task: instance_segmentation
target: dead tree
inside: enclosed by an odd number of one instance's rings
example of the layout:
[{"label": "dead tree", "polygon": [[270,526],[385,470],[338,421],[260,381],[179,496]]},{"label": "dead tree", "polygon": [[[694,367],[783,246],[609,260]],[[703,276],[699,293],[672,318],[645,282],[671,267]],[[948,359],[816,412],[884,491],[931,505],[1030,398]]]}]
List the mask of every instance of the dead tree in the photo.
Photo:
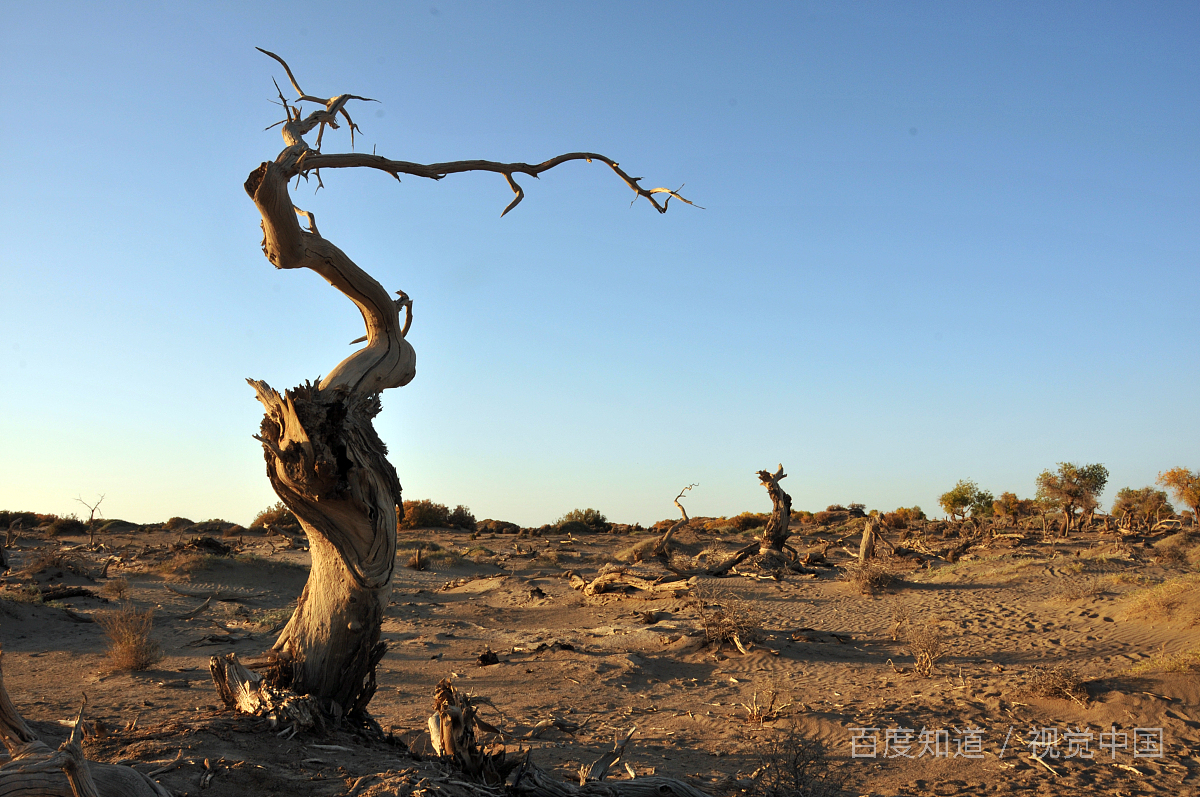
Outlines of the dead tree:
[{"label": "dead tree", "polygon": [[648,556],[669,557],[671,540],[674,534],[688,524],[690,519],[684,507],[680,502],[686,492],[698,485],[690,484],[680,491],[673,501],[681,514],[681,519],[674,524],[659,538],[655,542]]},{"label": "dead tree", "polygon": [[[353,138],[358,129],[346,109],[351,100],[374,101],[347,93],[324,99],[305,94],[283,58],[262,50],[282,66],[299,97],[294,107],[278,92],[286,118],[280,122],[285,146],[274,160],[264,162],[250,173],[244,187],[262,216],[263,253],[277,269],[307,268],[318,273],[359,308],[366,326],[365,345],[335,366],[324,378],[279,394],[263,381],[249,380],[266,411],[259,435],[273,489],[298,520],[309,541],[312,569],[295,611],[270,652],[243,665],[232,656],[210,662],[218,690],[229,705],[266,713],[273,706],[291,706],[282,715],[297,722],[316,716],[349,716],[369,722],[365,710],[375,690],[375,668],[386,648],[380,637],[381,619],[390,594],[396,553],[397,507],[402,507],[401,485],[372,424],[383,390],[406,385],[415,375],[415,352],[406,338],[412,319],[412,303],[401,290],[393,300],[379,283],[318,231],[314,215],[295,206],[289,195],[290,179],[314,176],[321,187],[321,169],[372,168],[399,179],[402,173],[437,180],[455,172],[484,171],[502,174],[516,195],[503,212],[511,211],[525,196],[514,175],[536,176],[572,159],[606,163],[633,191],[663,213],[672,198],[688,201],[665,188],[645,189],[608,157],[594,153],[567,153],[538,164],[470,160],[425,165],[354,152],[333,154],[320,151],[323,133],[345,121]],[[309,696],[308,706],[289,699],[284,693]],[[320,106],[305,116],[300,109],[305,101]],[[303,137],[317,129],[315,147]]]},{"label": "dead tree", "polygon": [[[105,496],[103,493],[94,504],[89,504],[80,497],[76,497],[76,501],[82,504],[90,510],[88,523],[89,539],[89,548],[94,547],[95,521],[95,517]],[[99,513],[103,516],[103,512]]]},{"label": "dead tree", "polygon": [[759,552],[764,554],[772,551],[782,553],[789,534],[791,507],[791,497],[779,486],[779,481],[787,476],[781,463],[774,475],[766,471],[758,471],[758,476],[772,501],[773,507],[771,516],[760,538]]},{"label": "dead tree", "polygon": [[0,737],[11,759],[0,768],[0,795],[7,797],[171,797],[166,789],[145,775],[129,767],[87,761],[82,754],[83,704],[69,738],[56,752],[34,734],[11,701],[3,683],[3,672],[0,668]]}]

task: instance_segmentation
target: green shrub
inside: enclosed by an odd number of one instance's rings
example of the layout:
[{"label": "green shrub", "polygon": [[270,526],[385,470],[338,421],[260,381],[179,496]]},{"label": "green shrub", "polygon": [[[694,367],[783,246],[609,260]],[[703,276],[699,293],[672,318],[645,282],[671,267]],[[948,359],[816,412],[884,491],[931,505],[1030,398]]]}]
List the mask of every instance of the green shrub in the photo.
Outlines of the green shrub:
[{"label": "green shrub", "polygon": [[606,517],[595,509],[588,508],[586,509],[575,509],[567,513],[558,519],[555,524],[561,531],[566,524],[574,522],[580,523],[587,527],[587,531],[607,531],[610,526]]},{"label": "green shrub", "polygon": [[301,526],[298,520],[282,501],[280,501],[259,512],[252,521],[250,528],[264,528],[283,529],[290,528],[299,531]]},{"label": "green shrub", "polygon": [[590,533],[594,531],[592,527],[578,520],[571,520],[557,524],[557,532],[561,535],[573,535]]},{"label": "green shrub", "polygon": [[451,526],[449,509],[445,505],[436,503],[425,499],[403,502],[403,513],[398,523],[398,528],[403,529],[432,528],[447,528]]},{"label": "green shrub", "polygon": [[87,532],[87,525],[81,521],[76,515],[72,515],[55,517],[48,526],[47,533],[50,537],[55,537],[67,534],[79,534]]},{"label": "green shrub", "polygon": [[0,527],[8,528],[16,525],[28,529],[35,528],[42,522],[42,518],[45,517],[32,512],[16,511],[6,511],[0,511]]},{"label": "green shrub", "polygon": [[767,513],[744,512],[728,520],[728,524],[732,526],[737,532],[744,532],[753,529],[763,527],[770,520],[771,515]]},{"label": "green shrub", "polygon": [[448,521],[450,526],[470,531],[475,531],[477,527],[476,519],[467,506],[459,505],[448,514]]}]

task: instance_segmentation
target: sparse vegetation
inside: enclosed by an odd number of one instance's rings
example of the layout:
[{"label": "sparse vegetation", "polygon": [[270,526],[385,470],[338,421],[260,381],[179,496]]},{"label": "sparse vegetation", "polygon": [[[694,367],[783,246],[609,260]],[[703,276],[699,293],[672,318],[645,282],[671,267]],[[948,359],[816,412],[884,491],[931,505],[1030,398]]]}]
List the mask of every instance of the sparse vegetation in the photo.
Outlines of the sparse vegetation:
[{"label": "sparse vegetation", "polygon": [[750,602],[741,599],[726,589],[700,584],[693,589],[693,604],[699,616],[703,632],[707,643],[718,648],[730,643],[740,649],[746,647],[756,639],[761,627],[761,621],[758,613]]},{"label": "sparse vegetation", "polygon": [[897,575],[886,562],[880,559],[874,558],[864,562],[856,560],[848,564],[844,571],[844,578],[854,585],[861,594],[872,594],[887,588],[898,580]]},{"label": "sparse vegetation", "polygon": [[1086,705],[1088,694],[1079,675],[1074,669],[1060,664],[1049,669],[1035,668],[1027,686],[1028,693],[1039,698],[1068,699]]},{"label": "sparse vegetation", "polygon": [[131,671],[144,671],[163,659],[160,646],[151,636],[153,624],[153,610],[140,611],[128,604],[116,610],[96,613],[96,620],[109,638],[108,662],[114,670]]},{"label": "sparse vegetation", "polygon": [[211,568],[218,558],[214,555],[192,551],[184,551],[172,555],[158,564],[155,570],[164,575],[189,575],[194,572]]},{"label": "sparse vegetation", "polygon": [[836,797],[842,793],[848,773],[835,767],[821,740],[805,737],[794,723],[786,731],[769,736],[760,737],[757,747],[758,767],[754,776],[754,784],[750,792],[757,797]]},{"label": "sparse vegetation", "polygon": [[916,673],[926,678],[930,678],[937,664],[944,654],[944,638],[937,623],[933,620],[920,625],[908,621],[903,630],[904,641],[914,660],[914,669]]},{"label": "sparse vegetation", "polygon": [[1131,601],[1127,609],[1128,615],[1151,620],[1170,619],[1181,605],[1186,595],[1200,589],[1200,575],[1190,574],[1167,580],[1155,586],[1142,589],[1129,594]]},{"label": "sparse vegetation", "polygon": [[99,593],[104,597],[117,600],[124,600],[129,590],[129,583],[127,579],[123,578],[113,578],[107,580],[101,588]]}]

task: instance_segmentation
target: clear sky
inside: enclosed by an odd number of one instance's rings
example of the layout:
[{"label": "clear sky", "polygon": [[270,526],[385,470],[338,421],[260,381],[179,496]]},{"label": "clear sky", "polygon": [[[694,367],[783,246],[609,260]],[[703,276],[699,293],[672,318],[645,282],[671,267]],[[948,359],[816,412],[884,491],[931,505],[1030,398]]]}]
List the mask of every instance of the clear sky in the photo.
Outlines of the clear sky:
[{"label": "clear sky", "polygon": [[[282,149],[272,76],[286,87],[284,72],[254,46],[282,54],[309,94],[357,93],[382,102],[352,105],[360,150],[417,162],[480,158],[534,162],[577,149],[606,153],[649,186],[680,187],[705,210],[680,205],[661,217],[601,165],[570,164],[523,183],[527,199],[501,220],[512,193],[499,175],[461,175],[434,182],[341,170],[295,192],[324,234],[391,290],[403,288],[415,299],[416,380],[385,395],[377,423],[408,498],[426,498],[524,524],[548,523],[574,507],[595,507],[621,523],[673,516],[672,497],[689,482],[692,515],[770,509],[754,471],[784,463],[796,509],[839,503],[937,508],[937,496],[965,477],[992,491],[1032,495],[1036,474],[1060,461],[1104,462],[1112,473],[1105,506],[1121,486],[1143,487],[1170,466],[1200,467],[1197,281],[1200,252],[1200,7],[1195,3],[703,3],[699,2],[73,3],[0,1],[0,83],[8,110],[1,128],[0,508],[69,513],[103,493],[105,515],[148,523],[175,515],[246,522],[273,500],[255,434],[262,414],[246,376],[282,389],[329,372],[363,329],[356,308],[312,272],[275,271],[261,254],[257,212],[241,188],[247,173]],[[324,152],[350,149],[345,129],[326,133]]]}]

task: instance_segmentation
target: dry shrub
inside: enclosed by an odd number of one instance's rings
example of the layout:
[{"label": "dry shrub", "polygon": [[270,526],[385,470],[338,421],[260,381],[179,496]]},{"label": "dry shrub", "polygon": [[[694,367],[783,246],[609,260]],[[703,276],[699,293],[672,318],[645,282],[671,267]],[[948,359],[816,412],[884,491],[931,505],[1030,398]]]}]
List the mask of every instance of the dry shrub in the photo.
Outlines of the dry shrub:
[{"label": "dry shrub", "polygon": [[444,505],[425,499],[411,501],[404,501],[402,517],[398,521],[398,528],[403,529],[432,528],[448,528],[450,524],[450,510]]},{"label": "dry shrub", "polygon": [[911,624],[911,616],[907,607],[901,606],[893,607],[891,616],[892,624],[891,637],[893,641],[898,641],[903,638],[907,630]]},{"label": "dry shrub", "polygon": [[756,640],[762,624],[759,615],[751,603],[736,596],[724,589],[719,589],[699,583],[694,589],[694,601],[707,642],[719,648],[729,642],[741,648]]},{"label": "dry shrub", "polygon": [[790,701],[779,703],[780,697],[778,691],[772,687],[762,691],[763,703],[759,701],[759,693],[756,689],[753,695],[751,704],[741,704],[747,713],[745,720],[746,724],[761,726],[766,723],[775,721],[786,715],[782,714],[793,705]]},{"label": "dry shrub", "polygon": [[905,643],[914,659],[914,670],[921,676],[927,678],[931,677],[937,662],[945,653],[944,638],[936,622],[931,621],[923,625],[918,626],[909,622],[903,630],[903,636]]},{"label": "dry shrub", "polygon": [[749,531],[757,528],[764,527],[770,519],[771,515],[767,513],[743,512],[729,519],[727,523],[739,532]]},{"label": "dry shrub", "polygon": [[1083,703],[1087,700],[1088,694],[1078,673],[1074,670],[1064,665],[1057,665],[1050,669],[1035,668],[1027,687],[1028,694],[1041,698],[1068,699]]},{"label": "dry shrub", "polygon": [[163,658],[158,642],[151,638],[153,610],[140,611],[127,604],[118,610],[96,613],[96,620],[109,638],[108,660],[113,670],[142,671],[148,669]]},{"label": "dry shrub", "polygon": [[124,578],[114,578],[106,581],[100,590],[100,594],[104,597],[111,599],[123,600],[127,595],[129,588],[129,582]]},{"label": "dry shrub", "polygon": [[190,519],[176,516],[169,519],[164,525],[168,530],[180,530],[195,525],[194,521]]},{"label": "dry shrub", "polygon": [[758,739],[756,749],[759,765],[754,776],[754,786],[748,791],[755,797],[835,797],[842,794],[847,778],[846,770],[835,768],[821,740],[805,737],[793,722],[788,730]]},{"label": "dry shrub", "polygon": [[899,579],[895,573],[888,565],[877,559],[870,559],[864,562],[859,561],[853,562],[847,566],[844,572],[845,579],[852,583],[863,595],[870,594],[885,589]]}]

